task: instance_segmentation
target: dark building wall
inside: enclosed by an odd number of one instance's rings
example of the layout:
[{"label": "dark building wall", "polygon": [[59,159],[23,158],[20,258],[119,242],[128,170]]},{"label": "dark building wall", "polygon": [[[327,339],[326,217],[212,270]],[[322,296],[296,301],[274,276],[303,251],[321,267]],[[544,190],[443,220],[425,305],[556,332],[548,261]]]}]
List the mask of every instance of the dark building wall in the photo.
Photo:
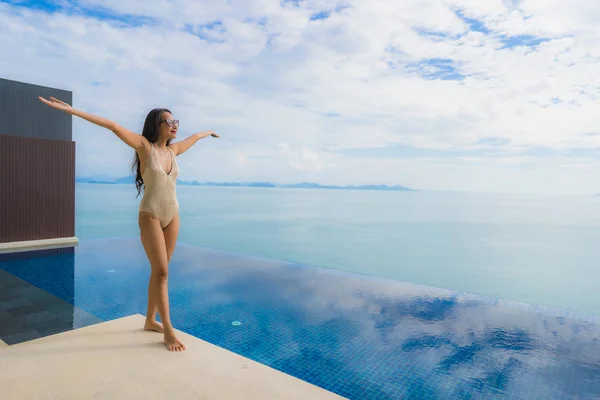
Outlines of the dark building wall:
[{"label": "dark building wall", "polygon": [[48,99],[52,96],[67,103],[72,105],[72,92],[63,90],[9,80],[0,78],[0,134],[23,137],[28,137],[72,141],[72,118],[69,114],[55,110],[39,101],[38,95]]},{"label": "dark building wall", "polygon": [[71,104],[72,96],[71,92],[0,79],[0,243],[20,241],[70,237],[75,236],[75,144],[72,140],[72,117],[68,114],[51,108],[38,101],[37,96],[53,96]]}]

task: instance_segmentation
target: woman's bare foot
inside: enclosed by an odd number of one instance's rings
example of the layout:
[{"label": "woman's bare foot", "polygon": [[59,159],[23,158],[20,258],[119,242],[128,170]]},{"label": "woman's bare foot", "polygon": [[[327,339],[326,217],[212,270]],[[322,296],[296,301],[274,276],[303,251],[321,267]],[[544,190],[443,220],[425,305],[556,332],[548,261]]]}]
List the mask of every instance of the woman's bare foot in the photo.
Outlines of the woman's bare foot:
[{"label": "woman's bare foot", "polygon": [[164,332],[163,326],[160,322],[156,321],[148,321],[148,319],[145,323],[144,330],[149,331],[153,331],[160,332],[160,333]]},{"label": "woman's bare foot", "polygon": [[164,342],[166,346],[169,351],[182,351],[186,349],[182,342],[177,339],[174,335],[170,335],[166,334],[164,336]]}]

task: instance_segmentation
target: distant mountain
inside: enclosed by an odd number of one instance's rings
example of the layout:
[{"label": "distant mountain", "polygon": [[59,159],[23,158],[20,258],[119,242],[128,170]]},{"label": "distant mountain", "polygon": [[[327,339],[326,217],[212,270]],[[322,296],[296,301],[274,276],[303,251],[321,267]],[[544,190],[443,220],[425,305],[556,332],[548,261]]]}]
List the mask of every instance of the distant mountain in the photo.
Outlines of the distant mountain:
[{"label": "distant mountain", "polygon": [[86,183],[107,184],[115,184],[116,182],[117,181],[111,180],[109,180],[105,178],[94,178],[80,177],[76,177],[75,180],[76,183]]},{"label": "distant mountain", "polygon": [[315,189],[334,189],[357,190],[383,190],[406,191],[412,191],[413,189],[398,185],[393,186],[381,185],[349,185],[345,186],[327,185],[321,185],[316,183],[306,182],[301,183],[288,185],[281,185],[281,187]]},{"label": "distant mountain", "polygon": [[256,182],[257,183],[252,183],[248,184],[248,186],[253,187],[277,187],[276,185],[272,183]]},{"label": "distant mountain", "polygon": [[285,185],[285,187],[298,188],[310,188],[314,189],[319,188],[329,188],[329,187],[324,185],[320,185],[316,183],[304,182],[300,183],[288,185]]},{"label": "distant mountain", "polygon": [[[278,184],[267,182],[252,182],[248,183],[230,182],[211,182],[185,181],[177,179],[178,185],[191,186],[206,186],[229,187],[248,187],[271,188],[287,188],[310,189],[326,189],[349,190],[401,191],[414,191],[416,190],[398,185],[391,186],[385,185],[348,185],[344,186],[326,185],[321,185],[317,183],[308,182],[304,182],[293,184]],[[133,176],[128,176],[115,179],[76,177],[76,183],[107,184],[134,184],[135,180]]]}]

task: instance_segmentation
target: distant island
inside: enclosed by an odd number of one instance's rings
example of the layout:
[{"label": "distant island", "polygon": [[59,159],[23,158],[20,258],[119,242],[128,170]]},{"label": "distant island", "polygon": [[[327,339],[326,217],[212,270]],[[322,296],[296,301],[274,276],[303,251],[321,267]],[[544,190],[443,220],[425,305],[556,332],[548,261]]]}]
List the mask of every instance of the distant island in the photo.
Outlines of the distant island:
[{"label": "distant island", "polygon": [[[324,189],[355,190],[399,191],[415,191],[417,190],[398,185],[390,186],[381,184],[379,185],[348,185],[344,186],[328,185],[321,185],[316,183],[304,182],[293,184],[278,184],[266,182],[251,182],[247,183],[227,182],[209,182],[189,181],[177,180],[178,185],[191,186],[243,187],[278,188]],[[103,184],[134,184],[135,180],[133,176],[128,176],[115,179],[109,179],[78,177],[74,178],[76,183]]]}]

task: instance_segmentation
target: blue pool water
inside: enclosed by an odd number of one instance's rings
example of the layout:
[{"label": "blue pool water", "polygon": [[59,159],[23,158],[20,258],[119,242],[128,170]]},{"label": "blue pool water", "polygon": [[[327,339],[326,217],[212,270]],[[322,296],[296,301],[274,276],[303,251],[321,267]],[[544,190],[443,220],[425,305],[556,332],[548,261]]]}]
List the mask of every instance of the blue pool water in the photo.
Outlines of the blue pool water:
[{"label": "blue pool water", "polygon": [[[178,329],[351,399],[593,399],[600,397],[600,322],[597,317],[576,314],[344,272],[178,244],[171,265],[169,281],[173,323]],[[149,267],[138,239],[99,239],[82,241],[73,254],[53,254],[32,258],[0,259],[0,269],[74,305],[76,309],[105,321],[145,311]],[[86,325],[81,320],[73,325]]]}]

